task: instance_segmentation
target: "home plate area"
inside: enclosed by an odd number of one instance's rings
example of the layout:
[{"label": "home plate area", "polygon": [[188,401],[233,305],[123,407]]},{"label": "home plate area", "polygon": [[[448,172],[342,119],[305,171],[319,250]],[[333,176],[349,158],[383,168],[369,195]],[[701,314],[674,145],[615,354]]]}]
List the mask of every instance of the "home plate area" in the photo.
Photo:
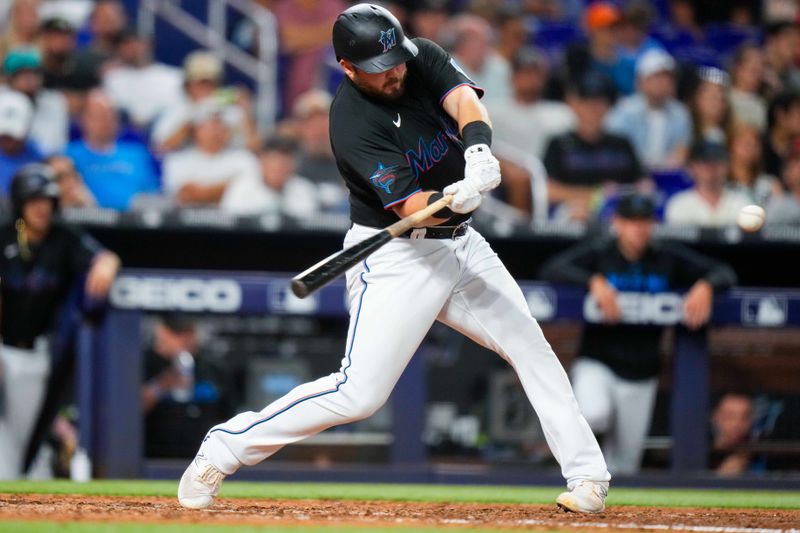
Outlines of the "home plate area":
[{"label": "home plate area", "polygon": [[372,501],[219,499],[209,510],[193,511],[182,509],[174,499],[161,497],[136,497],[2,494],[0,498],[0,521],[23,520],[70,522],[115,522],[160,523],[324,525],[339,526],[381,526],[442,527],[447,530],[481,528],[575,531],[611,530],[642,531],[663,530],[714,533],[800,533],[800,510],[696,508],[669,508],[613,506],[603,513],[594,515],[581,515],[562,512],[554,506],[502,504],[462,504]]}]

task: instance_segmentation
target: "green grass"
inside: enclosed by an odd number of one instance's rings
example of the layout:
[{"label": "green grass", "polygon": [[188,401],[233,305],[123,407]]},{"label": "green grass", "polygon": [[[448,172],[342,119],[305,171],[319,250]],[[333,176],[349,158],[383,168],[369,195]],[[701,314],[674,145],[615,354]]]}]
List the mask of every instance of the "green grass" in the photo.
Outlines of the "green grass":
[{"label": "green grass", "polygon": [[[230,481],[224,484],[220,495],[224,498],[384,500],[407,501],[552,504],[561,489],[552,487],[473,486],[389,484],[294,483],[255,483]],[[671,507],[719,507],[800,509],[800,492],[752,490],[644,489],[612,488],[607,504],[612,505],[625,505]],[[29,481],[0,482],[0,493],[78,494],[95,495],[160,496],[175,497],[177,481],[118,481],[102,480],[79,485],[68,481],[33,482]]]}]

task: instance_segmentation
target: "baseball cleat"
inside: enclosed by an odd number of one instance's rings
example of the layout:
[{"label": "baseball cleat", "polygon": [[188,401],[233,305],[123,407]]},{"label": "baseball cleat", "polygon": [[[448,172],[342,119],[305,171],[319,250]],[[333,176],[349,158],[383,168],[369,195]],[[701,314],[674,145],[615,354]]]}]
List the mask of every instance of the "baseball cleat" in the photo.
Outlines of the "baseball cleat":
[{"label": "baseball cleat", "polygon": [[199,454],[189,465],[181,478],[178,489],[178,500],[183,507],[193,509],[203,509],[210,506],[218,492],[225,475],[207,461],[203,455]]},{"label": "baseball cleat", "polygon": [[584,513],[598,513],[604,511],[605,507],[604,503],[608,492],[608,483],[583,480],[578,483],[571,491],[564,492],[558,496],[556,502],[558,506],[565,511]]}]

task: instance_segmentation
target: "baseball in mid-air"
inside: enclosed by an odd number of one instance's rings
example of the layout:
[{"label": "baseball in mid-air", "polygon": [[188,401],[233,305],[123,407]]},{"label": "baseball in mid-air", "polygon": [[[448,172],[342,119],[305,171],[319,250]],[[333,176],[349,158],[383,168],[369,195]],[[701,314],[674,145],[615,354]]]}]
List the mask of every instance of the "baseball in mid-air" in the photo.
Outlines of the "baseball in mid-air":
[{"label": "baseball in mid-air", "polygon": [[740,210],[737,216],[737,225],[743,230],[749,232],[754,232],[759,230],[763,226],[765,219],[765,210],[761,207],[757,205],[747,205]]}]

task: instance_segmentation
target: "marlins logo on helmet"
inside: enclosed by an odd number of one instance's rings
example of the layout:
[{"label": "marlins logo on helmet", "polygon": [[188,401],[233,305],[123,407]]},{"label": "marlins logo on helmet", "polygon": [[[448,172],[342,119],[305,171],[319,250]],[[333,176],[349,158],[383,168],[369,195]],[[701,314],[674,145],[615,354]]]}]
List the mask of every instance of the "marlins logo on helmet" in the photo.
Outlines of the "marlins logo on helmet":
[{"label": "marlins logo on helmet", "polygon": [[385,31],[381,31],[379,41],[383,46],[383,53],[387,52],[396,46],[396,37],[394,28],[391,28]]}]

